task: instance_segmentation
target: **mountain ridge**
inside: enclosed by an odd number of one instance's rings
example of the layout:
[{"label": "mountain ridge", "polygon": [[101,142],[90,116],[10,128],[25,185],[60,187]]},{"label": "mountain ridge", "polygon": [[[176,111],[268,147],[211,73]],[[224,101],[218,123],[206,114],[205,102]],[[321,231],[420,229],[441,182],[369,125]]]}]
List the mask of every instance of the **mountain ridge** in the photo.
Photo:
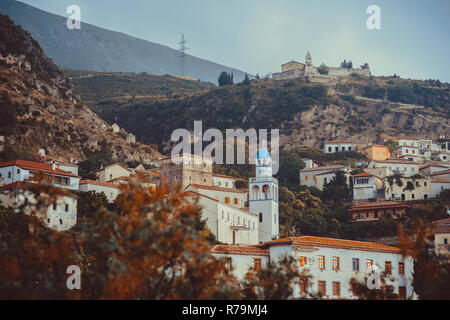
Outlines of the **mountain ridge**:
[{"label": "mountain ridge", "polygon": [[[69,30],[66,26],[67,18],[53,14],[14,0],[1,0],[0,5],[0,12],[7,15],[18,25],[29,32],[39,43],[47,55],[60,67],[72,69],[108,72],[146,72],[156,74],[180,74],[180,65],[179,52],[167,46],[138,38],[121,32],[113,31],[82,22],[80,30]],[[219,75],[222,71],[233,72],[236,80],[241,81],[245,75],[243,71],[189,55],[188,54],[185,66],[185,74],[201,80],[216,83]],[[43,21],[47,23],[38,23]]]}]

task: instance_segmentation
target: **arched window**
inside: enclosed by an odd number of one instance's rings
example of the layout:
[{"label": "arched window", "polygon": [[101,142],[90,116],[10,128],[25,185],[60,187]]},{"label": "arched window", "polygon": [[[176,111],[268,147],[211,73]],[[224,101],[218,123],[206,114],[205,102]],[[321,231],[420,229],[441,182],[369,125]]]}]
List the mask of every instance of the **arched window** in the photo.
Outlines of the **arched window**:
[{"label": "arched window", "polygon": [[252,200],[259,200],[260,198],[260,191],[259,186],[255,185],[254,187],[253,185],[252,192]]},{"label": "arched window", "polygon": [[267,184],[262,187],[263,198],[265,199],[269,199],[271,198],[270,193],[270,188]]}]

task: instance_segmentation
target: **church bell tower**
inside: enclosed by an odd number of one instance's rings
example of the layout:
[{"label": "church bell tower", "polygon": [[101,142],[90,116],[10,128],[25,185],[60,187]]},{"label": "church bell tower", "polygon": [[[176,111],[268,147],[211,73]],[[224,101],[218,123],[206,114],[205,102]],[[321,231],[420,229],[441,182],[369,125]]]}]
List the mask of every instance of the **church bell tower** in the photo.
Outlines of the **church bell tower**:
[{"label": "church bell tower", "polygon": [[278,180],[272,177],[272,159],[266,147],[262,147],[257,153],[256,164],[256,177],[250,178],[249,183],[249,206],[250,212],[258,215],[259,222],[258,226],[259,242],[269,241],[279,236],[279,223],[278,200]]}]

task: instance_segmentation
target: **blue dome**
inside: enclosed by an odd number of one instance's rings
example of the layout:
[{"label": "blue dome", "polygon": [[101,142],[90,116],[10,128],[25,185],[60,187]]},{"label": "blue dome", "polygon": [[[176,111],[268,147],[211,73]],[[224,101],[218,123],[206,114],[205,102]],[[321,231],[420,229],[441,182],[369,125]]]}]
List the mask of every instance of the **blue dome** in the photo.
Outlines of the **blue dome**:
[{"label": "blue dome", "polygon": [[257,159],[268,159],[270,158],[270,154],[266,148],[264,147],[263,147],[258,151],[257,155]]}]

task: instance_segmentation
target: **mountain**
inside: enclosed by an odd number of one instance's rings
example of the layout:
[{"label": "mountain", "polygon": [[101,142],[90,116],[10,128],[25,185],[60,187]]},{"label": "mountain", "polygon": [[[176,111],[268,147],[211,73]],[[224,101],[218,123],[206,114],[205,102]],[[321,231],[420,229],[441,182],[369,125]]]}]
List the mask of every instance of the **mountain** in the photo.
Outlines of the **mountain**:
[{"label": "mountain", "polygon": [[324,141],[336,139],[350,139],[361,146],[377,141],[379,144],[381,135],[407,135],[419,138],[438,139],[440,135],[450,135],[450,84],[432,80],[423,81],[402,79],[395,77],[380,77],[362,78],[354,76],[345,78],[334,84],[324,84],[306,83],[301,79],[281,81],[268,80],[252,80],[249,85],[240,84],[215,88],[186,97],[178,97],[157,101],[143,98],[137,101],[104,101],[92,102],[90,107],[109,123],[116,122],[132,132],[144,142],[160,145],[162,151],[170,145],[171,132],[178,128],[186,128],[192,131],[194,120],[203,120],[203,130],[210,128],[217,128],[223,131],[228,128],[280,129],[280,145],[285,148],[298,147],[306,144],[320,148]]},{"label": "mountain", "polygon": [[48,154],[68,159],[73,158],[83,160],[94,154],[111,154],[114,158],[130,161],[137,161],[152,160],[161,155],[149,146],[138,143],[126,142],[127,132],[114,133],[110,126],[89,109],[74,91],[70,82],[63,73],[44,53],[40,46],[29,34],[20,27],[15,25],[7,16],[0,14],[0,160],[7,160],[13,158],[31,158],[40,149],[45,149]]},{"label": "mountain", "polygon": [[214,88],[213,84],[180,76],[168,75],[155,75],[144,73],[125,73],[101,72],[78,70],[64,70],[65,74],[68,76],[76,91],[83,93],[82,98],[87,104],[100,102],[100,101],[116,99],[140,99],[152,97],[156,99],[177,95],[188,96],[196,93]]},{"label": "mountain", "polygon": [[[18,25],[29,32],[39,43],[47,55],[60,67],[72,69],[114,72],[145,72],[155,74],[180,74],[180,53],[172,48],[101,28],[85,23],[81,24],[81,30],[69,30],[66,26],[67,18],[49,13],[23,3],[13,0],[0,0],[0,13],[7,15]],[[244,80],[245,73],[241,71],[189,55],[187,55],[185,62],[185,74],[201,80],[216,83],[219,75],[222,71],[233,72],[235,81]]]}]

